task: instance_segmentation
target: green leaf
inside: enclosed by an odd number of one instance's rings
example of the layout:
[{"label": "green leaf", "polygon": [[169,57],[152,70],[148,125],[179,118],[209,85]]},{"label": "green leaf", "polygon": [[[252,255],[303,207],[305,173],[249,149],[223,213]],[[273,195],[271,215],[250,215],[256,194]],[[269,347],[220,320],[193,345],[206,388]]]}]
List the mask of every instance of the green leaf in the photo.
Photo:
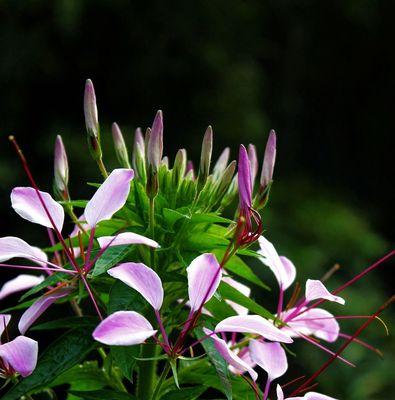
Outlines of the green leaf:
[{"label": "green leaf", "polygon": [[118,246],[108,247],[107,249],[97,261],[91,273],[92,276],[98,276],[106,272],[115,265],[121,261],[132,251],[134,246],[128,245],[122,245]]},{"label": "green leaf", "polygon": [[167,208],[164,208],[162,211],[164,219],[170,229],[173,227],[175,223],[183,219],[189,219],[191,218],[187,215],[178,211]]},{"label": "green leaf", "polygon": [[28,291],[22,295],[19,301],[22,301],[34,294],[35,294],[42,290],[47,288],[49,286],[54,286],[59,282],[63,281],[67,281],[70,277],[70,275],[66,273],[61,272],[57,272],[47,277],[44,281],[37,285],[32,288]]},{"label": "green leaf", "polygon": [[16,400],[25,394],[50,385],[58,376],[83,360],[93,349],[96,345],[92,338],[92,331],[87,329],[79,328],[67,332],[50,345],[44,352],[40,358],[37,366],[34,372],[29,376],[16,385],[2,397],[2,400]]},{"label": "green leaf", "polygon": [[110,351],[113,358],[116,364],[120,369],[125,377],[130,381],[132,381],[132,376],[134,368],[136,363],[136,359],[140,354],[141,346],[111,346]]},{"label": "green leaf", "polygon": [[23,309],[25,309],[29,307],[33,304],[36,299],[32,299],[27,301],[8,308],[4,309],[0,311],[0,314],[9,313],[7,312]]},{"label": "green leaf", "polygon": [[119,392],[112,390],[102,389],[104,390],[90,391],[80,391],[70,390],[70,393],[76,396],[80,397],[85,400],[132,400],[137,398],[129,394],[123,392]]},{"label": "green leaf", "polygon": [[174,381],[176,386],[179,390],[180,387],[179,384],[177,368],[177,360],[173,359],[170,359],[169,361],[171,368],[173,376]]},{"label": "green leaf", "polygon": [[[209,339],[201,341],[201,343],[207,354],[209,358],[214,366],[218,376],[219,376],[221,383],[221,389],[226,396],[228,400],[232,400],[232,386],[229,377],[229,371],[227,362],[221,357],[215,347],[213,340],[209,338]],[[200,339],[206,336],[202,330],[201,328],[195,329],[195,333],[198,339]]]},{"label": "green leaf", "polygon": [[208,224],[221,223],[229,224],[233,222],[232,220],[222,217],[214,213],[205,213],[207,214],[202,213],[202,214],[197,213],[192,215],[191,219],[191,223],[193,224],[206,223]]},{"label": "green leaf", "polygon": [[63,205],[67,205],[72,206],[78,208],[85,208],[88,202],[87,200],[72,200],[68,201],[59,201],[59,203]]},{"label": "green leaf", "polygon": [[273,319],[275,318],[272,313],[271,313],[266,309],[262,306],[258,304],[250,298],[246,296],[225,282],[221,282],[218,290],[223,298],[230,300],[236,303],[245,307],[250,311],[255,314],[260,315],[265,318]]},{"label": "green leaf", "polygon": [[[233,255],[225,265],[225,270],[226,270],[258,286],[267,290],[270,290],[270,287],[265,284],[252,270],[242,259],[235,255]],[[222,249],[216,249],[212,252],[217,256],[217,260],[221,261],[226,251]]]},{"label": "green leaf", "polygon": [[204,305],[204,308],[208,310],[218,321],[226,318],[235,315],[235,312],[233,308],[228,304],[224,301],[221,301],[214,296]]},{"label": "green leaf", "polygon": [[186,239],[183,243],[183,248],[189,251],[193,250],[199,252],[210,252],[221,247],[224,248],[229,244],[228,240],[223,237],[212,234],[208,232],[197,231],[197,232],[193,231],[188,235]]},{"label": "green leaf", "polygon": [[141,312],[146,306],[146,302],[139,293],[120,281],[116,281],[112,287],[109,295],[108,310],[108,314],[111,314],[117,311],[124,310],[128,310]]},{"label": "green leaf", "polygon": [[174,390],[167,393],[163,396],[162,395],[161,400],[194,400],[199,398],[207,389],[207,387],[202,386],[199,386],[195,387],[182,388],[179,390]]},{"label": "green leaf", "polygon": [[65,329],[79,327],[94,328],[98,325],[100,321],[97,317],[87,316],[81,317],[69,317],[43,323],[32,327],[30,330],[49,330],[67,328]]}]

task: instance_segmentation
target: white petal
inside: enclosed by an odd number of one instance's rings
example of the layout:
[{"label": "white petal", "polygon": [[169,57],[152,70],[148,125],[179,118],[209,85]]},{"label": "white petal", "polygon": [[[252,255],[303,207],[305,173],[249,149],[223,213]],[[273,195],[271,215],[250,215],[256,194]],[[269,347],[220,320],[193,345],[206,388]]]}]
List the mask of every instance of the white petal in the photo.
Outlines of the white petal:
[{"label": "white petal", "polygon": [[341,297],[333,295],[328,291],[321,281],[308,279],[306,283],[306,289],[305,296],[307,301],[310,301],[318,299],[325,299],[329,301],[336,302],[343,305],[345,304],[345,300]]}]

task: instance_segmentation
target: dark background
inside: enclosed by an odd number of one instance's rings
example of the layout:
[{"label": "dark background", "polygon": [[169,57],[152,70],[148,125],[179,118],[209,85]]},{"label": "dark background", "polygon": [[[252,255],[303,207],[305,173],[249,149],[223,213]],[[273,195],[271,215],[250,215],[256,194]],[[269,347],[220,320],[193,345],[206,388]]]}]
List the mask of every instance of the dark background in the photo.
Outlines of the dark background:
[{"label": "dark background", "polygon": [[[24,150],[41,188],[50,191],[52,184],[52,149],[56,134],[62,134],[71,163],[71,190],[74,198],[82,198],[87,192],[85,181],[99,179],[99,174],[87,151],[82,106],[84,82],[89,76],[95,83],[107,165],[116,166],[109,131],[111,122],[118,121],[130,145],[135,127],[150,125],[157,109],[164,109],[166,153],[172,158],[179,147],[186,147],[192,159],[198,160],[202,135],[208,123],[214,126],[216,156],[226,144],[232,146],[235,157],[238,144],[254,142],[262,156],[269,128],[275,128],[278,134],[278,153],[271,207],[264,219],[268,237],[285,254],[295,261],[301,283],[308,277],[318,278],[337,261],[343,267],[329,285],[335,287],[389,251],[394,240],[393,137],[395,131],[394,104],[394,25],[395,3],[391,1],[226,1],[174,2],[87,1],[60,0],[56,1],[26,1],[0,1],[0,200],[1,204],[0,235],[17,235],[38,245],[46,245],[43,230],[20,219],[10,210],[9,193],[13,186],[28,184],[18,161],[7,140],[9,133],[15,134]],[[395,393],[393,386],[394,344],[377,323],[363,337],[386,352],[384,360],[355,345],[347,355],[359,364],[356,371],[340,365],[332,366],[319,388],[342,399],[391,399]],[[393,262],[389,262],[344,294],[349,305],[344,313],[366,314],[374,312],[393,292]],[[327,357],[304,344],[298,348],[297,367],[309,373],[318,368]],[[345,331],[352,332],[359,323],[345,325]],[[388,322],[393,314],[390,309],[385,315]],[[270,282],[271,276],[263,271],[264,277]]]}]

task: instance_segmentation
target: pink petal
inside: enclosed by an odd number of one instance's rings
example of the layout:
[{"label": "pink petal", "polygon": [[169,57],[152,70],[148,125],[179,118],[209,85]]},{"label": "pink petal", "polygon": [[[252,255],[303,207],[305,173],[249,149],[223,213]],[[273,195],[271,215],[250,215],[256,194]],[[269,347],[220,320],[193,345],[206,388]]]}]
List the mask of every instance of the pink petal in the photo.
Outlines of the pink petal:
[{"label": "pink petal", "polygon": [[64,221],[64,210],[62,206],[53,199],[49,193],[39,191],[42,199],[45,205],[45,209],[35,189],[31,187],[15,187],[11,193],[11,202],[14,209],[21,217],[29,221],[50,228],[54,228],[47,214],[47,210],[50,215],[56,228],[60,232],[62,229]]},{"label": "pink petal", "polygon": [[289,335],[276,327],[269,321],[258,315],[248,315],[244,316],[235,316],[229,317],[218,323],[215,329],[215,332],[230,332],[249,333],[261,335],[264,338],[269,340],[287,343],[292,343],[293,341]]},{"label": "pink petal", "polygon": [[307,301],[310,301],[318,299],[327,299],[325,300],[336,302],[343,305],[345,304],[345,300],[341,297],[333,295],[328,291],[321,281],[308,279],[306,283],[306,287],[305,296]]},{"label": "pink petal", "polygon": [[[293,336],[294,337],[298,335],[294,332],[294,330],[308,336],[313,335],[320,339],[325,340],[329,342],[333,342],[337,340],[340,330],[339,324],[332,314],[323,309],[318,308],[314,308],[294,317],[289,321],[287,323],[292,330],[285,326],[281,329]],[[296,310],[294,309],[289,309],[283,316],[284,319],[293,312]],[[304,307],[301,311],[305,309]]]},{"label": "pink petal", "polygon": [[5,329],[9,323],[9,322],[11,319],[11,315],[7,314],[0,314],[0,339]]},{"label": "pink petal", "polygon": [[29,289],[39,284],[44,280],[44,276],[39,276],[27,274],[20,274],[15,278],[6,282],[0,290],[0,300],[16,292]]},{"label": "pink petal", "polygon": [[206,335],[211,335],[209,338],[213,339],[215,347],[218,352],[221,356],[226,362],[237,370],[244,372],[248,372],[254,381],[257,379],[258,375],[250,366],[239,357],[238,357],[236,353],[230,350],[228,346],[224,340],[219,338],[215,334],[211,336],[212,333],[213,332],[206,328],[203,328],[203,330]]},{"label": "pink petal", "polygon": [[240,208],[243,210],[250,210],[252,203],[252,191],[251,176],[250,163],[247,152],[244,146],[240,145],[239,153],[238,166],[238,176],[239,200]]},{"label": "pink petal", "polygon": [[280,286],[285,291],[293,282],[296,276],[296,269],[292,262],[285,257],[279,256],[272,243],[262,236],[260,236],[259,240],[260,250],[257,252],[262,256],[261,261],[271,269],[277,280]]},{"label": "pink petal", "polygon": [[289,397],[285,399],[284,398],[283,392],[280,386],[281,385],[277,385],[277,400],[336,400],[335,398],[331,397],[318,393],[314,392],[310,392],[306,393],[303,397],[297,396],[299,397]]},{"label": "pink petal", "polygon": [[38,354],[38,344],[36,341],[24,336],[18,336],[13,340],[0,346],[0,356],[6,364],[10,366],[23,377],[30,375],[36,367]]},{"label": "pink petal", "polygon": [[278,384],[276,388],[277,400],[284,400],[284,396],[283,391],[280,385]]},{"label": "pink petal", "polygon": [[[250,352],[248,348],[244,348],[238,351],[234,350],[238,357],[244,361],[244,362],[252,368],[256,367],[256,363],[251,359]],[[229,370],[234,374],[239,375],[244,373],[244,371],[237,370],[236,368],[230,365]]]},{"label": "pink petal", "polygon": [[157,331],[153,329],[148,320],[138,313],[133,311],[118,311],[103,320],[97,327],[93,333],[93,338],[102,343],[109,345],[134,345],[143,343],[148,338],[154,335]]},{"label": "pink petal", "polygon": [[47,255],[41,250],[28,244],[28,243],[21,239],[13,236],[9,236],[7,237],[0,238],[0,262],[6,261],[12,258],[23,258],[28,259],[42,266],[46,266]]},{"label": "pink petal", "polygon": [[142,263],[127,262],[108,270],[108,274],[115,278],[120,280],[140,293],[152,306],[155,310],[159,310],[162,306],[164,294],[161,279],[155,271]]},{"label": "pink petal", "polygon": [[135,244],[140,244],[155,248],[159,248],[161,246],[157,242],[151,239],[141,235],[131,232],[126,232],[118,234],[117,236],[107,236],[101,237],[97,239],[101,248],[103,248],[107,246],[111,247],[112,246],[122,245]]},{"label": "pink petal", "polygon": [[190,301],[192,312],[197,311],[204,304],[209,301],[217,289],[222,277],[222,271],[220,266],[214,255],[209,253],[205,253],[195,258],[187,268],[188,286],[189,301]]},{"label": "pink petal", "polygon": [[21,334],[26,334],[25,333],[34,322],[45,312],[47,308],[59,299],[66,296],[71,292],[72,288],[63,288],[58,290],[47,295],[45,295],[40,298],[29,307],[22,315],[18,325],[18,328]]},{"label": "pink petal", "polygon": [[287,359],[285,351],[278,342],[266,342],[258,340],[251,340],[249,346],[251,359],[259,366],[263,369],[268,373],[269,380],[272,381],[283,375],[287,371],[288,367]]},{"label": "pink petal", "polygon": [[[227,283],[231,286],[236,289],[244,295],[248,297],[249,297],[251,293],[251,289],[247,286],[236,281],[230,277],[226,276],[222,278],[222,281]],[[236,303],[230,300],[225,300],[236,312],[239,315],[246,315],[248,314],[248,310],[247,308]]]},{"label": "pink petal", "polygon": [[94,228],[100,221],[110,219],[112,215],[123,207],[127,199],[130,189],[130,182],[133,178],[134,174],[133,170],[129,169],[115,169],[97,190],[86,206],[84,213],[87,222],[90,228]]}]

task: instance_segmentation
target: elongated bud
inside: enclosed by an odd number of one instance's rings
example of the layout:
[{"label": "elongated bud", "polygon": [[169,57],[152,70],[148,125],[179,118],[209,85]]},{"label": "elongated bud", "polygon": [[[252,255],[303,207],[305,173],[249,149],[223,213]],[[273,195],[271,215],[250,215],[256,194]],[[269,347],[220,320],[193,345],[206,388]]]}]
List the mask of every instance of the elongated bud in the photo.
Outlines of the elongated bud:
[{"label": "elongated bud", "polygon": [[252,189],[254,188],[255,179],[258,171],[258,162],[257,153],[255,145],[251,144],[249,144],[248,149],[248,156],[250,164],[251,177],[251,181]]},{"label": "elongated bud", "polygon": [[172,174],[173,185],[177,188],[185,174],[186,169],[187,165],[187,154],[185,149],[179,149],[177,153],[175,159],[173,167]]},{"label": "elongated bud", "polygon": [[238,164],[238,176],[239,198],[239,207],[244,213],[248,213],[251,207],[252,203],[252,196],[251,175],[250,164],[247,152],[244,146],[240,145]]},{"label": "elongated bud", "polygon": [[100,130],[98,120],[98,114],[97,109],[95,92],[93,84],[91,80],[87,79],[85,86],[84,99],[84,111],[86,127],[88,135],[88,146],[94,160],[96,161],[101,160],[102,156],[102,152],[100,142]]},{"label": "elongated bud", "polygon": [[99,131],[98,114],[96,102],[96,97],[94,87],[92,81],[88,78],[85,85],[84,100],[84,110],[86,127],[88,134],[97,138],[99,137]]},{"label": "elongated bud", "polygon": [[238,190],[238,174],[236,173],[231,182],[226,193],[223,197],[221,201],[221,208],[225,208],[232,202],[236,195]]},{"label": "elongated bud", "polygon": [[228,190],[231,184],[234,174],[236,167],[236,162],[234,159],[226,168],[220,178],[220,182],[217,190],[216,195],[219,201],[220,201],[225,194]]},{"label": "elongated bud", "polygon": [[262,191],[266,189],[266,188],[271,182],[273,178],[273,174],[275,162],[276,154],[276,134],[274,130],[271,130],[269,136],[266,146],[263,163],[261,175],[260,180],[260,190]]},{"label": "elongated bud", "polygon": [[185,174],[185,178],[188,179],[195,180],[195,174],[193,162],[190,160],[188,160]]},{"label": "elongated bud", "polygon": [[158,169],[162,159],[163,149],[163,115],[161,110],[159,110],[156,115],[151,129],[151,133],[148,141],[147,152],[147,157],[149,165],[150,165],[155,173]]},{"label": "elongated bud", "polygon": [[201,189],[203,187],[206,181],[209,174],[212,153],[213,143],[213,134],[212,127],[208,126],[205,133],[203,140],[202,145],[201,155],[199,168],[198,185]]},{"label": "elongated bud", "polygon": [[55,191],[60,198],[64,200],[69,200],[68,191],[69,171],[67,155],[65,149],[61,136],[57,135],[55,143],[54,160],[54,187]]},{"label": "elongated bud", "polygon": [[219,178],[226,168],[228,164],[230,152],[230,148],[226,147],[221,154],[216,163],[213,169],[213,174],[215,178]]},{"label": "elongated bud", "polygon": [[126,168],[130,168],[130,165],[128,151],[121,131],[117,123],[114,122],[112,125],[112,137],[113,135],[114,146],[117,158],[122,167]]},{"label": "elongated bud", "polygon": [[132,155],[132,162],[133,168],[136,174],[141,180],[144,184],[146,181],[146,164],[145,143],[144,138],[140,128],[137,128],[135,132],[134,145]]}]

